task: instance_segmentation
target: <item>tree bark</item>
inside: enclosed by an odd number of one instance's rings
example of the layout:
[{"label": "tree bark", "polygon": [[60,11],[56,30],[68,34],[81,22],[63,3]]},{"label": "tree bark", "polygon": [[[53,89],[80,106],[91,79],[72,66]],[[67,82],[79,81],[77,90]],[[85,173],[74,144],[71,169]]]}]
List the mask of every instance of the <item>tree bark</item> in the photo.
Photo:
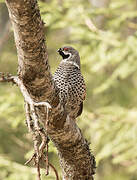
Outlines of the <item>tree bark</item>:
[{"label": "tree bark", "polygon": [[[75,123],[75,120],[68,117],[66,113],[61,107],[59,103],[59,98],[50,71],[48,60],[48,56],[45,41],[43,28],[44,24],[41,19],[39,10],[37,0],[5,0],[8,8],[11,21],[13,26],[15,41],[17,49],[18,59],[18,75],[21,80],[29,93],[32,99],[36,102],[40,102],[44,101],[49,102],[52,108],[49,114],[48,133],[51,139],[54,143],[58,150],[64,180],[88,180],[93,179],[93,175],[95,170],[95,161],[94,157],[90,152],[88,142],[84,138],[80,130]],[[46,113],[47,113],[43,107],[37,109],[39,116],[40,120],[44,123],[46,120]]]}]

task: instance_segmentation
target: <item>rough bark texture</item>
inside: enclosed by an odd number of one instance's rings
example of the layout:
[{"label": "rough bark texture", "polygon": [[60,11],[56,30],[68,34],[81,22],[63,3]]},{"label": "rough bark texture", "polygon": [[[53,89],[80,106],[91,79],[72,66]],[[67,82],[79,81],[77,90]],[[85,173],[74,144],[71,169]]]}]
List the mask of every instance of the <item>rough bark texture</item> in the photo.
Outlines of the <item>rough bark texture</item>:
[{"label": "rough bark texture", "polygon": [[[63,174],[63,178],[66,180],[88,180],[93,179],[93,176],[95,168],[95,163],[94,156],[90,152],[88,144],[86,140],[84,139],[80,130],[75,123],[73,119],[68,118],[64,110],[58,108],[59,100],[58,95],[56,91],[50,70],[48,62],[48,57],[45,42],[43,28],[43,23],[40,16],[38,5],[36,0],[5,0],[9,11],[10,18],[12,22],[14,33],[18,56],[18,62],[19,66],[18,71],[18,76],[23,82],[28,91],[35,102],[47,101],[51,104],[52,110],[49,115],[48,133],[51,139],[54,143],[58,150],[60,159],[60,163],[62,168]],[[40,118],[43,123],[46,118],[46,113],[44,108],[38,108],[38,113]]]}]

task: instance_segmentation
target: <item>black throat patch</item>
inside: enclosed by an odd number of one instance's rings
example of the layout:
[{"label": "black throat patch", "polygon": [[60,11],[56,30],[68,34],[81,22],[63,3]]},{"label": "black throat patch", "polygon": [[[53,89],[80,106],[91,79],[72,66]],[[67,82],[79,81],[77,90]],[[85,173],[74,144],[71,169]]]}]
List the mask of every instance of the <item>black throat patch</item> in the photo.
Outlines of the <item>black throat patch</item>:
[{"label": "black throat patch", "polygon": [[64,54],[64,52],[63,51],[59,51],[59,54],[63,57],[61,58],[66,59],[71,55],[69,54]]}]

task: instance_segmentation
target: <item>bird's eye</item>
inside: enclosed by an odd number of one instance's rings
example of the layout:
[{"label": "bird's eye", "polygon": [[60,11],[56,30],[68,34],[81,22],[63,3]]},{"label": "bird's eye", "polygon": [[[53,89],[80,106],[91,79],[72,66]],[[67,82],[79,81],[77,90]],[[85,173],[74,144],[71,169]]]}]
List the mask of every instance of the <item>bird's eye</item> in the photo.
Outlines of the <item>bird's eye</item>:
[{"label": "bird's eye", "polygon": [[63,48],[64,51],[68,51],[70,49],[68,48]]}]

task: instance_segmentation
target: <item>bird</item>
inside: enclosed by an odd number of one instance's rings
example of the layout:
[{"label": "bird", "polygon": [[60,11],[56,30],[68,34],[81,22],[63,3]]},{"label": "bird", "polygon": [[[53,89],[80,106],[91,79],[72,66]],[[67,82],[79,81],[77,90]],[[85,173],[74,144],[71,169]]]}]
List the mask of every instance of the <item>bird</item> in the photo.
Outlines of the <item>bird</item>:
[{"label": "bird", "polygon": [[79,54],[77,50],[70,46],[65,46],[63,47],[58,49],[58,51],[57,51],[62,58],[62,59],[54,74],[53,79],[55,83],[55,85],[58,90],[59,94],[59,98],[61,105],[63,105],[64,108],[67,114],[70,117],[74,119],[75,119],[79,116],[80,116],[83,110],[83,101],[85,100],[86,94],[86,87],[84,79],[81,73],[81,69],[80,58]]}]

